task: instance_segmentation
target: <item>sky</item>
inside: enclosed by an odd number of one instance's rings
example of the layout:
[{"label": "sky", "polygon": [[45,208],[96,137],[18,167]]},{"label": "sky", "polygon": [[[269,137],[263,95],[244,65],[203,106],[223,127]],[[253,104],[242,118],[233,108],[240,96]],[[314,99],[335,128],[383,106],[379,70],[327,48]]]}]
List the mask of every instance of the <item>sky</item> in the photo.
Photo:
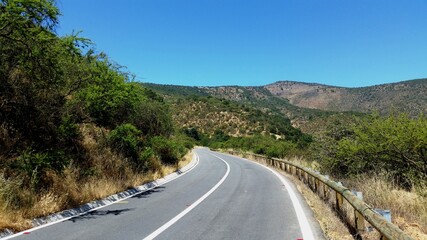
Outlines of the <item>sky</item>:
[{"label": "sky", "polygon": [[259,86],[283,80],[318,83],[346,87],[361,87],[427,77],[427,0],[284,0],[101,0],[56,0],[62,14],[57,32],[61,36],[82,30],[81,36],[91,39],[96,45],[96,50],[104,52],[113,60],[137,76],[136,80],[144,82],[192,86],[217,86],[226,85]]}]

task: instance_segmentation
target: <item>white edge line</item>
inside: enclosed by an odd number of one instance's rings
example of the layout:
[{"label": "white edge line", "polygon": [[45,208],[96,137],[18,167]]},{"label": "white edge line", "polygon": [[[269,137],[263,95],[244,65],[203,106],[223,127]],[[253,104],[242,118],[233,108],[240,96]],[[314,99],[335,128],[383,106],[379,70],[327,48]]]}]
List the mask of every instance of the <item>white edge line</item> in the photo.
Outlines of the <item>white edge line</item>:
[{"label": "white edge line", "polygon": [[251,162],[259,165],[267,169],[277,176],[283,184],[287,190],[296,213],[303,237],[304,240],[313,240],[315,239],[311,228],[307,218],[301,205],[294,191],[287,180],[281,175],[276,171],[260,163],[243,158],[238,157],[231,155],[229,156],[231,156]]},{"label": "white edge line", "polygon": [[[160,180],[164,179],[169,176],[169,175],[149,183],[136,187],[136,189],[144,187],[146,185],[150,184],[154,184],[154,186],[138,192],[125,197],[120,199],[118,199],[106,204],[89,210],[70,217],[66,217],[59,220],[54,221],[29,229],[4,237],[5,238],[0,238],[1,240],[5,240],[17,237],[18,236],[44,228],[64,221],[77,217],[84,215],[88,213],[108,206],[116,203],[130,198],[134,196],[153,189],[159,186],[160,186],[177,179],[183,176],[195,168],[199,163],[199,158],[198,154],[194,152],[196,159],[196,163],[187,170],[184,172],[180,174],[178,174],[174,177],[159,184],[155,183],[158,181],[162,181]],[[170,175],[178,173],[176,172],[175,172],[170,174]],[[184,166],[184,167],[177,171],[181,170],[187,166]],[[102,200],[104,199],[99,199]]]},{"label": "white edge line", "polygon": [[203,201],[219,187],[225,180],[228,176],[230,171],[230,167],[228,163],[223,159],[219,157],[212,154],[211,155],[221,160],[226,164],[227,168],[227,170],[225,174],[219,182],[206,193],[196,201],[187,208],[163,225],[149,235],[142,239],[145,240],[152,240],[179,220],[196,207]]}]

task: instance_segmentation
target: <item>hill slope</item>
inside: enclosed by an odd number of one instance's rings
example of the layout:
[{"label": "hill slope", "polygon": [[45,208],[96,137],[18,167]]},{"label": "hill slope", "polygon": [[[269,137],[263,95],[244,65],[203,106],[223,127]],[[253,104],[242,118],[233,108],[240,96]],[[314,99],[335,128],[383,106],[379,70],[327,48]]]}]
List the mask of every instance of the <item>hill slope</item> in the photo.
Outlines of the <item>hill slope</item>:
[{"label": "hill slope", "polygon": [[421,113],[427,113],[427,79],[420,79],[360,88],[346,88],[315,84],[287,81],[277,82],[263,87],[274,95],[287,100],[292,104],[300,107],[342,112],[347,111],[364,112],[377,111],[382,114],[386,114],[394,111],[401,112],[405,112],[413,116],[419,115]]}]

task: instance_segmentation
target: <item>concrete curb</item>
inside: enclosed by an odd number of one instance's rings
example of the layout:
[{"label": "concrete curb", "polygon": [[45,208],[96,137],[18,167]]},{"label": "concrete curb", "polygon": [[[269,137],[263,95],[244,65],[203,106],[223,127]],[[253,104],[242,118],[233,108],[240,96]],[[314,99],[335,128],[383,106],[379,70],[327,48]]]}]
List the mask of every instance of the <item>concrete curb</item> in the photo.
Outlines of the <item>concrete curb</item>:
[{"label": "concrete curb", "polygon": [[90,212],[115,203],[122,200],[126,199],[155,188],[162,185],[167,183],[192,170],[198,163],[198,158],[196,154],[193,154],[192,161],[188,164],[180,169],[162,178],[156,180],[128,190],[109,196],[103,199],[93,201],[82,205],[76,208],[66,210],[43,217],[34,219],[32,224],[33,228],[23,231],[23,232],[15,233],[8,229],[0,232],[0,239],[5,240],[22,234],[25,232],[28,232],[36,230],[40,228],[73,218],[74,217],[80,216]]}]

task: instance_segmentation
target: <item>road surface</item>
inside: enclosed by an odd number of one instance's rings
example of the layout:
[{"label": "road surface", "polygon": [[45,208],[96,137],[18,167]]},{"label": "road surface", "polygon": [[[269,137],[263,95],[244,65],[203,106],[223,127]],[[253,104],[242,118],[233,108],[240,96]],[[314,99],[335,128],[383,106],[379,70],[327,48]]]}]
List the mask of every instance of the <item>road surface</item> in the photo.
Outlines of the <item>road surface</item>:
[{"label": "road surface", "polygon": [[260,165],[240,158],[211,151],[205,148],[200,148],[195,151],[199,159],[199,164],[192,170],[181,177],[147,192],[84,215],[21,235],[12,239],[139,239],[172,239],[176,240],[209,239],[288,239],[293,240],[302,239],[306,240],[323,238],[318,226],[300,196],[294,194],[293,187],[283,183],[275,173]]}]

